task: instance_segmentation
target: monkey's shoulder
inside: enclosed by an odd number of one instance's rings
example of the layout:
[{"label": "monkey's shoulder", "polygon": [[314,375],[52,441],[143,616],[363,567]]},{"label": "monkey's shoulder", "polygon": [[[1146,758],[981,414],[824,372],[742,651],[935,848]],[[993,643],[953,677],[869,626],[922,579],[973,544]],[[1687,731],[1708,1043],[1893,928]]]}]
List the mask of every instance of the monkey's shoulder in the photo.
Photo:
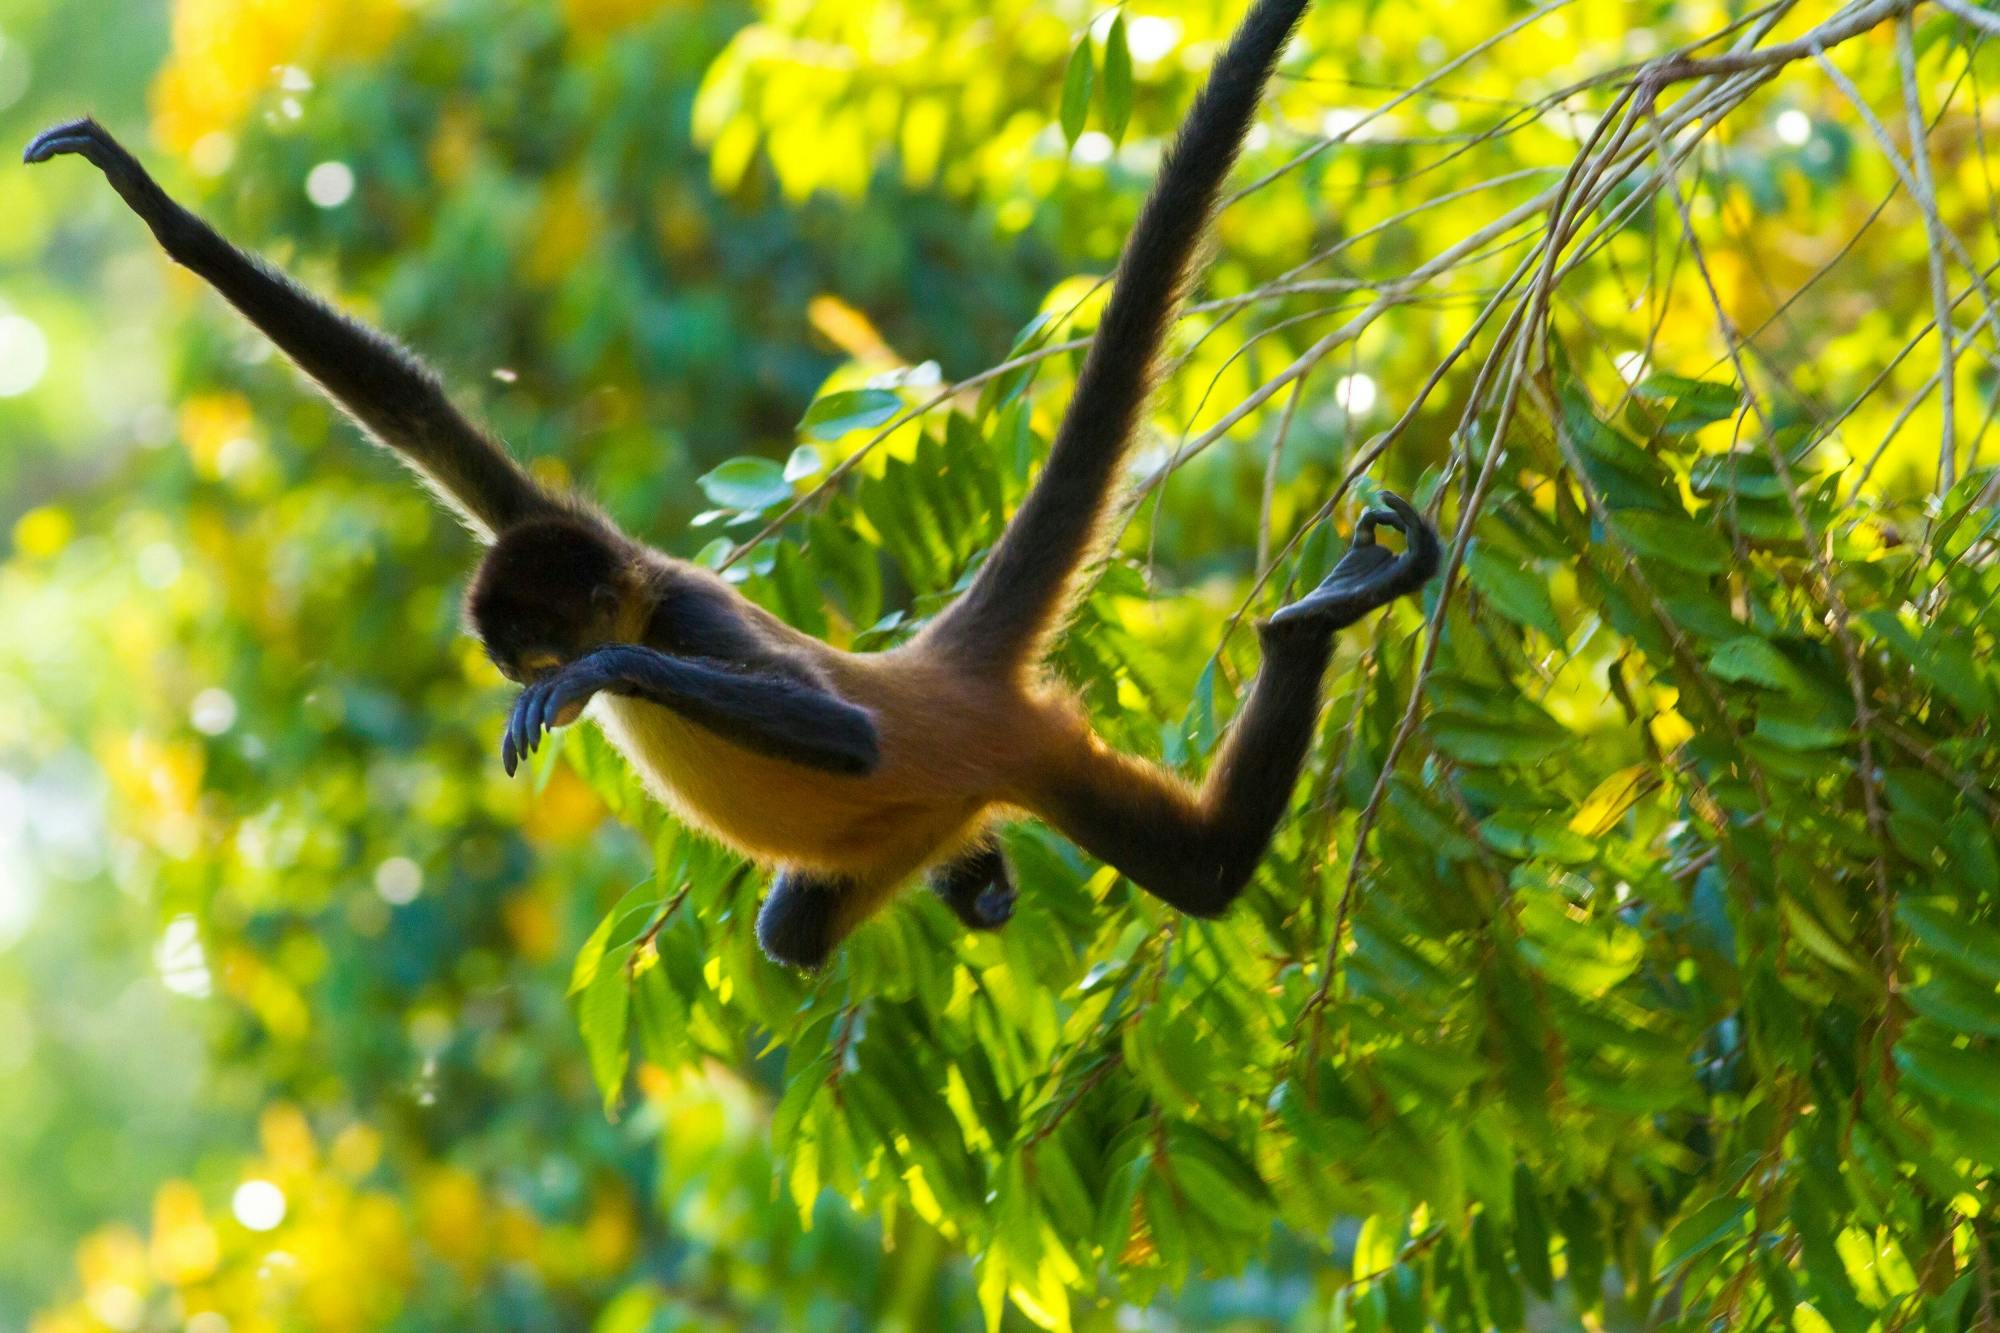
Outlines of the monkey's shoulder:
[{"label": "monkey's shoulder", "polygon": [[784,665],[795,656],[799,634],[753,603],[713,572],[686,562],[662,558],[651,563],[644,576],[646,606],[642,632],[643,643],[658,650],[679,656],[703,658],[747,667],[770,669]]}]

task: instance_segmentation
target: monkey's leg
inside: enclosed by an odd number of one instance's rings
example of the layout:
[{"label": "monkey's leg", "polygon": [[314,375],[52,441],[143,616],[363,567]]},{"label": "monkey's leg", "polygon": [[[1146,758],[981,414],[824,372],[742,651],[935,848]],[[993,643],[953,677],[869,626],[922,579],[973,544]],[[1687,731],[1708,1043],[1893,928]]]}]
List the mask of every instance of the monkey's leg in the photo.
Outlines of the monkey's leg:
[{"label": "monkey's leg", "polygon": [[[1385,495],[1386,510],[1370,511],[1358,525],[1353,546],[1319,588],[1260,628],[1265,660],[1204,785],[1197,793],[1157,766],[1111,750],[1094,739],[1049,785],[1038,810],[1071,839],[1168,903],[1193,915],[1210,916],[1223,912],[1246,884],[1285,811],[1315,730],[1322,680],[1336,631],[1426,581],[1437,568],[1437,541],[1419,515],[1399,498]],[[1407,548],[1400,557],[1375,544],[1374,529],[1384,523],[1406,532]]]},{"label": "monkey's leg", "polygon": [[783,676],[742,672],[697,659],[680,658],[638,645],[612,645],[592,651],[525,689],[517,701],[501,746],[503,763],[511,776],[520,760],[537,747],[543,731],[571,721],[594,694],[608,692],[646,699],[676,712],[749,750],[836,773],[854,775],[870,773],[879,759],[876,726],[867,711],[809,683]]},{"label": "monkey's leg", "polygon": [[997,930],[1011,920],[1017,896],[1004,856],[996,842],[988,841],[933,871],[929,883],[932,890],[968,928],[975,930]]},{"label": "monkey's leg", "polygon": [[762,949],[774,962],[809,971],[821,968],[841,938],[841,914],[843,902],[854,886],[842,879],[786,869],[777,875],[770,893],[760,909],[756,923],[757,938]]}]

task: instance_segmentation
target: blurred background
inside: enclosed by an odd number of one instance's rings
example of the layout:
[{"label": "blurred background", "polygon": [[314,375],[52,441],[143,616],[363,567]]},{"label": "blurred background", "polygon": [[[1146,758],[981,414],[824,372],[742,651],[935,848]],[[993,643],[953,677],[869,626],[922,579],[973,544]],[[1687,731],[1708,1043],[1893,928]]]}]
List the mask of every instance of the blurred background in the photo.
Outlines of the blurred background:
[{"label": "blurred background", "polygon": [[[1420,884],[1487,875],[1571,897],[1570,915],[1508,925],[1497,983],[1492,941],[1441,893],[1414,918],[1363,916],[1361,949],[1410,933],[1465,952],[1388,958],[1353,1003],[1394,1018],[1396,980],[1456,997],[1424,1010],[1443,1063],[1412,1078],[1435,1113],[1406,1153],[1450,1180],[1335,1171],[1351,1141],[1299,1133],[1308,1167],[1258,1155],[1284,1097],[1216,1064],[1226,1039],[1277,1070],[1309,989],[1348,852],[1296,837],[1235,925],[1176,937],[1054,840],[1018,834],[1040,942],[962,942],[928,903],[871,937],[819,992],[761,974],[744,932],[757,886],[722,857],[673,843],[583,748],[514,784],[493,757],[509,693],[456,620],[471,543],[197,282],[165,262],[97,175],[73,158],[0,178],[0,1329],[842,1328],[1339,1326],[1368,1275],[1457,1255],[1536,1287],[1525,1218],[1585,1199],[1559,1272],[1603,1229],[1617,1269],[1710,1201],[1699,1185],[1735,1117],[1781,1140],[1809,1098],[1708,1081],[1747,1058],[1741,1006],[1799,932],[1809,1012],[1866,983],[1866,845],[1794,846],[1795,864],[1862,867],[1800,915],[1747,891],[1725,911],[1705,787],[1633,776],[1696,732],[1659,676],[1626,687],[1588,582],[1533,524],[1483,537],[1476,609],[1523,644],[1464,672],[1456,707],[1514,685],[1534,704],[1427,767],[1569,763],[1517,787],[1531,815],[1492,825],[1503,782],[1424,812],[1398,788],[1385,816]],[[904,6],[638,0],[0,0],[0,144],[88,111],[230,235],[417,347],[546,481],[585,481],[620,521],[679,555],[718,554],[865,436],[800,443],[795,422],[828,388],[884,387],[913,401],[1006,359],[1037,311],[1070,311],[1112,262],[1168,134],[1241,5],[1161,0],[1129,13],[1034,0]],[[1250,291],[1341,238],[1367,240],[1221,338],[1184,338],[1143,467],[1210,427],[1353,309],[1368,275],[1404,271],[1559,179],[1605,102],[1533,100],[1742,18],[1734,4],[1327,4],[1312,15],[1243,178],[1338,144],[1224,216],[1210,296]],[[1933,314],[1924,225],[1852,103],[1810,65],[1759,93],[1685,172],[1709,276],[1787,403],[1861,406],[1816,460],[1853,484],[1870,554],[1901,546],[1939,508],[1936,355],[1894,356]],[[1505,238],[1336,354],[1297,402],[1297,434],[1268,476],[1282,393],[1160,493],[1067,668],[1127,743],[1191,762],[1214,740],[1215,632],[1368,437],[1387,428],[1523,251]],[[1077,1268],[1056,1184],[1046,1223],[1006,1213],[1023,1168],[972,1125],[971,1043],[1051,1075],[1034,1149],[1072,1109],[1102,1144],[1135,1123],[1159,1156],[1256,1163],[1243,1208],[1170,1236],[1158,1198]],[[1655,370],[1733,382],[1726,344],[1666,203],[1570,279],[1559,301],[1579,380],[1618,400]],[[698,886],[682,1046],[627,1061],[623,990],[611,1039],[577,1017],[626,892],[673,874]],[[1918,44],[1939,155],[1934,190],[1983,265],[1995,250],[1979,37],[1936,21]],[[850,600],[790,607],[864,646],[908,630],[893,614],[947,588],[972,545],[921,561],[815,568]],[[1010,493],[1062,400],[1062,357],[1010,420],[1017,382],[958,414]],[[1476,359],[1450,378],[1376,480],[1433,495],[1452,464]],[[1414,662],[1393,647],[1346,658],[1333,716],[1378,757],[1403,703],[1359,706],[1372,672],[1407,685]],[[1191,948],[1227,960],[1171,1023],[1091,1027],[1188,966]],[[1888,28],[1840,54],[1890,137],[1908,147]],[[1575,975],[1590,957],[1583,1011],[1629,986],[1626,1035],[1543,1014],[1542,968]],[[1956,368],[1962,473],[1991,465],[1991,359]],[[1848,1294],[1886,1311],[1920,1257],[1842,1243]],[[1327,744],[1308,803],[1363,805],[1376,767]],[[1510,1218],[1506,1241],[1437,1242],[1430,1211],[1471,1198]],[[1521,30],[1362,135],[1350,132],[1399,90],[1517,22]],[[1491,1098],[1563,1101],[1506,1123],[1449,1111],[1490,1059]],[[1681,382],[1652,381],[1674,441],[1715,423]],[[1659,1074],[1660,1098],[1561,1087],[1561,1044],[1610,1086]],[[1768,788],[1815,810],[1846,789],[1779,761]],[[847,527],[874,548],[901,526],[865,484]],[[1966,635],[1969,709],[1994,688],[1989,627]],[[746,569],[767,602],[800,596],[774,546]],[[1991,1156],[1942,1171],[1941,1198],[1985,1198]],[[950,1144],[926,1144],[897,1115],[935,1101]],[[1783,674],[1762,660],[1716,670],[1736,696]],[[905,1089],[871,1063],[887,1043],[922,1061]],[[854,1070],[854,1139],[836,1135],[839,1071]],[[980,1173],[950,1183],[923,1153],[972,1153]],[[1562,826],[1632,849],[1593,865]],[[1991,746],[1939,761],[1947,774],[1991,770]],[[1968,879],[1967,920],[1991,913],[1983,870]],[[1082,1215],[1125,1189],[1090,1171]],[[1512,1323],[1500,1285],[1463,1307]],[[1208,1129],[1170,1145],[1161,1105]],[[1324,565],[1330,531],[1280,558]]]},{"label": "blurred background", "polygon": [[[456,601],[473,549],[461,533],[152,245],[91,171],[0,168],[0,643],[0,1133],[0,1327],[181,1327],[160,1295],[198,1283],[240,1327],[377,1327],[581,1327],[645,1275],[679,1272],[727,1297],[713,1315],[845,1328],[953,1298],[920,1267],[885,1263],[878,1225],[834,1204],[809,1236],[774,1191],[758,1093],[724,1071],[621,1123],[606,1122],[564,996],[571,958],[606,903],[646,872],[650,856],[573,777],[534,798],[490,762],[507,693],[457,628]],[[999,227],[981,200],[872,171],[857,140],[842,199],[757,179],[719,191],[689,125],[697,88],[751,6],[7,2],[0,12],[0,138],[17,146],[51,121],[91,112],[225,229],[411,341],[552,481],[583,475],[622,519],[684,551],[700,474],[734,453],[788,449],[792,424],[852,340],[892,339],[964,367],[1002,351],[1055,275],[1061,219]]]}]

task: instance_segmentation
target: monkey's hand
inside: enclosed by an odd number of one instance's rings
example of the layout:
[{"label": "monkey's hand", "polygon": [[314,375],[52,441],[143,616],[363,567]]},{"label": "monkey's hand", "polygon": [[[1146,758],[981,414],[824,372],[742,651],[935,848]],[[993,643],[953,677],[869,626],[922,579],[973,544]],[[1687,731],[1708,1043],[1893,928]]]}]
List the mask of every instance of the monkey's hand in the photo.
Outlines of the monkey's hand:
[{"label": "monkey's hand", "polygon": [[157,185],[134,156],[97,122],[87,117],[52,127],[33,138],[23,151],[23,162],[37,165],[59,155],[75,154],[96,166],[133,211],[146,221],[169,254],[179,258],[179,248],[190,237],[194,220]]},{"label": "monkey's hand", "polygon": [[617,675],[599,655],[589,655],[567,664],[550,675],[527,686],[516,701],[503,737],[502,760],[507,775],[513,776],[519,764],[538,747],[543,733],[573,723],[593,696],[614,683]]},{"label": "monkey's hand", "polygon": [[[1278,611],[1266,625],[1274,633],[1329,633],[1342,629],[1398,597],[1417,590],[1437,572],[1441,551],[1436,533],[1410,504],[1390,492],[1379,496],[1385,508],[1367,510],[1357,524],[1352,545],[1327,578],[1308,596]],[[1376,542],[1375,529],[1383,524],[1399,530],[1405,538],[1405,550],[1398,556]]]}]

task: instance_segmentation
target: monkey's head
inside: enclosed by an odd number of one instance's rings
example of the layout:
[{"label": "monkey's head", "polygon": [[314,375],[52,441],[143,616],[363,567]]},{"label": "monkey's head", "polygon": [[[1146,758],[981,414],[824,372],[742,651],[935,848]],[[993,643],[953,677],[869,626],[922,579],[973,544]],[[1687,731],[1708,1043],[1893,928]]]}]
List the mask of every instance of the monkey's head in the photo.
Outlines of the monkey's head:
[{"label": "monkey's head", "polygon": [[531,520],[504,531],[485,556],[470,586],[465,607],[467,623],[502,673],[519,684],[537,679],[600,645],[616,641],[618,614],[628,594],[630,560],[614,536],[584,518],[553,517]]}]

